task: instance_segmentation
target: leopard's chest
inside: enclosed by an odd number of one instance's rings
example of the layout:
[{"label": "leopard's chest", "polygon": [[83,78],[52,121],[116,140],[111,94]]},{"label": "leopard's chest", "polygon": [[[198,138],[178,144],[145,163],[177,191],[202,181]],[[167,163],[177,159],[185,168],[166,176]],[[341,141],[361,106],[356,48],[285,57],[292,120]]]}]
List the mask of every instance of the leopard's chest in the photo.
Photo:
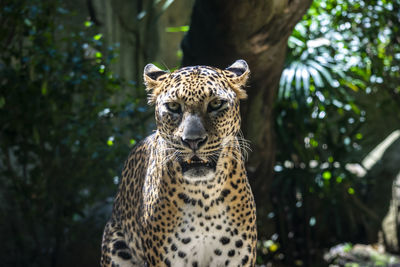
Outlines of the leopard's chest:
[{"label": "leopard's chest", "polygon": [[164,262],[173,266],[238,266],[241,260],[241,255],[245,255],[246,246],[245,246],[239,231],[236,227],[235,223],[227,211],[225,205],[221,204],[206,212],[203,208],[193,206],[189,204],[183,207],[182,216],[177,220],[178,222],[172,233],[167,238],[166,243],[167,251]]}]

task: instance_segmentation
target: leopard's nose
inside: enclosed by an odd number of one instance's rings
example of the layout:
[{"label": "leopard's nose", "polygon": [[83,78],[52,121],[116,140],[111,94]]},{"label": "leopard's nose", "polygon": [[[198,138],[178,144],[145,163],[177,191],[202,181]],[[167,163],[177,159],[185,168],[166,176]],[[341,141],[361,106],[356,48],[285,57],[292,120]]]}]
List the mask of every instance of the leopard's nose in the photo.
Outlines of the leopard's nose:
[{"label": "leopard's nose", "polygon": [[206,143],[207,139],[207,133],[202,121],[202,119],[199,115],[195,114],[188,114],[182,123],[183,125],[183,132],[181,138],[182,144],[187,147],[193,150],[194,152],[198,150],[202,146]]},{"label": "leopard's nose", "polygon": [[196,151],[202,146],[206,143],[207,139],[207,136],[205,135],[197,138],[181,138],[182,143],[186,146],[194,151]]}]

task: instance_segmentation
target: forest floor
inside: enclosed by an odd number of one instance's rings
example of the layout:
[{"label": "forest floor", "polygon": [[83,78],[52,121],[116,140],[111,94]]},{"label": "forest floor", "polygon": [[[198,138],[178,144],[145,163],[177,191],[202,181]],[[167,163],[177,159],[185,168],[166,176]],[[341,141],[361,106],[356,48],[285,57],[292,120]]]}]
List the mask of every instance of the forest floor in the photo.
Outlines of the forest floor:
[{"label": "forest floor", "polygon": [[348,243],[340,244],[336,246],[331,248],[324,256],[325,261],[329,264],[329,267],[375,267],[379,266],[390,267],[400,267],[400,256],[388,253],[384,251],[384,247],[381,245],[366,245],[360,244],[352,245]]}]

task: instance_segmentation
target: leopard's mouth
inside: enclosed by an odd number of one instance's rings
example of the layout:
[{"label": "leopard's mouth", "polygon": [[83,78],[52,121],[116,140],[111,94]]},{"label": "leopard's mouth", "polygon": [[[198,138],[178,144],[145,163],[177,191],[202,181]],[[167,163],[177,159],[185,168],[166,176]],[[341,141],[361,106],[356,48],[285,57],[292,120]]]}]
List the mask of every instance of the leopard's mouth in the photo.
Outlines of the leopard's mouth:
[{"label": "leopard's mouth", "polygon": [[189,171],[199,173],[199,174],[205,171],[210,170],[215,171],[216,169],[217,162],[208,158],[205,160],[199,158],[199,157],[195,155],[190,158],[186,160],[180,160],[179,162],[181,166],[183,174]]}]

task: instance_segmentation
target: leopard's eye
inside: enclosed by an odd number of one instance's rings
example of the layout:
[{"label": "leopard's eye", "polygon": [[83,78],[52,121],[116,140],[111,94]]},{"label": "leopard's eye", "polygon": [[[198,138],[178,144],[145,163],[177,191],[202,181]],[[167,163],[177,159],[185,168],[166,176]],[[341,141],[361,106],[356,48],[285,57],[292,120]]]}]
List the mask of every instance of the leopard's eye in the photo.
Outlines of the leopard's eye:
[{"label": "leopard's eye", "polygon": [[215,99],[211,101],[208,106],[208,111],[210,112],[219,110],[223,105],[226,102],[220,99]]},{"label": "leopard's eye", "polygon": [[181,111],[181,105],[179,103],[175,102],[168,102],[170,103],[166,103],[166,106],[168,110],[174,113],[180,113]]}]

